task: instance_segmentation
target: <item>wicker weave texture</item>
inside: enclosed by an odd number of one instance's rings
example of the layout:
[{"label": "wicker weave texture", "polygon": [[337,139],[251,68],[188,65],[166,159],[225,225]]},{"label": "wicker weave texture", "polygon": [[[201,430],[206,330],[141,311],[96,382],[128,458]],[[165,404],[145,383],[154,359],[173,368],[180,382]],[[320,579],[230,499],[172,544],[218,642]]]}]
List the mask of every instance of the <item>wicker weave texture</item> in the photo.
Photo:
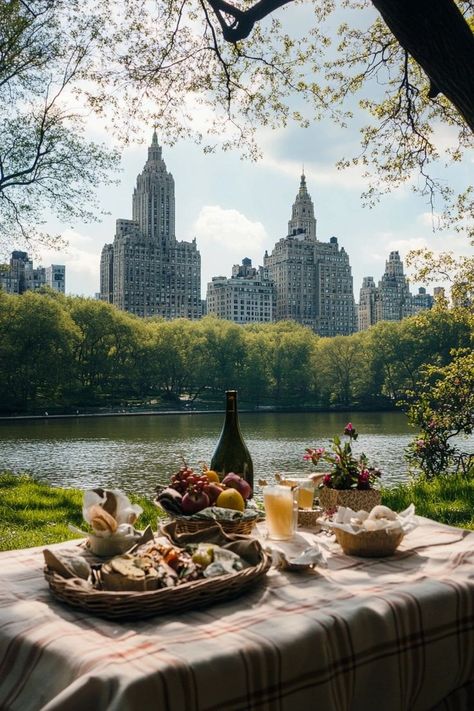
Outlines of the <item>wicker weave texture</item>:
[{"label": "wicker weave texture", "polygon": [[404,536],[403,531],[387,533],[385,530],[369,531],[356,534],[353,534],[338,528],[333,528],[336,539],[341,546],[345,554],[363,557],[385,557],[393,554],[400,543]]},{"label": "wicker weave texture", "polygon": [[78,607],[105,618],[117,620],[139,619],[191,609],[195,609],[237,597],[263,579],[271,565],[271,559],[261,548],[260,561],[256,564],[235,573],[181,584],[175,587],[141,592],[116,592],[97,590],[86,588],[83,582],[75,578],[65,578],[46,567],[44,573],[52,593],[55,597],[71,606]]},{"label": "wicker weave texture", "polygon": [[[217,521],[225,533],[229,534],[250,535],[258,519],[252,519],[254,520],[238,521]],[[194,520],[184,517],[171,517],[177,522],[177,533],[193,533],[209,528],[210,520]]]},{"label": "wicker weave texture", "polygon": [[377,489],[361,490],[353,489],[343,490],[339,490],[326,487],[321,487],[318,492],[319,500],[322,508],[326,511],[334,510],[339,506],[349,507],[355,511],[362,510],[370,512],[372,508],[381,503],[381,494]]}]

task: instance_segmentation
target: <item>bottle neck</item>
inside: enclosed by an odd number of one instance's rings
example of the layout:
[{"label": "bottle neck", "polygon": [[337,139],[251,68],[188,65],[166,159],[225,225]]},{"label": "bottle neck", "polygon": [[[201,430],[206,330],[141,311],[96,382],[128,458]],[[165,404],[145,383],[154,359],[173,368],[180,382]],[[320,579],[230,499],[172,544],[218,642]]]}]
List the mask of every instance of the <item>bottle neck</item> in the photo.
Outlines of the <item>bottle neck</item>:
[{"label": "bottle neck", "polygon": [[237,393],[234,391],[227,391],[226,394],[226,423],[238,424],[237,401]]}]

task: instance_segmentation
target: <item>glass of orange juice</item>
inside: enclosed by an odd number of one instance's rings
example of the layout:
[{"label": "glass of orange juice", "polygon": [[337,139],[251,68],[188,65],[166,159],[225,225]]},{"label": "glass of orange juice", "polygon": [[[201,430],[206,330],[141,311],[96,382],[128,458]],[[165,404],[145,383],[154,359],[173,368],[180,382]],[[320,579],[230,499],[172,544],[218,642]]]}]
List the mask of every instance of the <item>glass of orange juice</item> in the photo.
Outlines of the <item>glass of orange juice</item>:
[{"label": "glass of orange juice", "polygon": [[269,538],[275,540],[286,540],[292,538],[296,529],[297,515],[297,501],[294,490],[288,486],[280,485],[270,485],[263,488],[263,495],[267,530]]},{"label": "glass of orange juice", "polygon": [[306,477],[295,476],[292,474],[284,472],[278,475],[280,484],[291,487],[293,489],[297,488],[298,506],[299,509],[309,510],[313,509],[315,486],[315,484],[312,478]]}]

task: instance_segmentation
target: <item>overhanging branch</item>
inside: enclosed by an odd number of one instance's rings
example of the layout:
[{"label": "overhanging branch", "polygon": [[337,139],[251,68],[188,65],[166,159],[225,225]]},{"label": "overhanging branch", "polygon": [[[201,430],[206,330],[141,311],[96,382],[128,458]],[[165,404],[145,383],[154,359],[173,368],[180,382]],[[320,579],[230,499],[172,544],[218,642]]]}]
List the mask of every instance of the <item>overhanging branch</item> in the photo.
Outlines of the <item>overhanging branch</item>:
[{"label": "overhanging branch", "polygon": [[207,0],[218,20],[221,27],[224,39],[229,42],[234,44],[239,41],[248,37],[256,23],[280,7],[294,1],[292,0],[261,0],[247,10],[243,11],[225,0]]}]

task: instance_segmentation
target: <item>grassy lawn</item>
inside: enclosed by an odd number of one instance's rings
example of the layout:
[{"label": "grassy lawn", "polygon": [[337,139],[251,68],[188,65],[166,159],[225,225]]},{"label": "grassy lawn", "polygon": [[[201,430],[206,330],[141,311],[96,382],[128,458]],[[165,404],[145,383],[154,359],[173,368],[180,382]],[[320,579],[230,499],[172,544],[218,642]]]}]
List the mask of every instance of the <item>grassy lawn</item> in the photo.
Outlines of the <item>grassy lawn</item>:
[{"label": "grassy lawn", "polygon": [[[44,545],[78,537],[67,528],[69,523],[83,528],[82,507],[82,491],[74,489],[57,488],[23,475],[16,475],[0,472],[0,551]],[[140,528],[144,528],[149,522],[156,531],[157,510],[150,500],[131,495],[130,500],[141,505],[144,510],[139,520]]]},{"label": "grassy lawn", "polygon": [[[75,489],[56,488],[25,475],[15,475],[5,472],[0,474],[0,551],[50,544],[77,537],[68,528],[69,522],[79,527],[83,526],[82,511],[82,492]],[[474,479],[457,476],[446,476],[432,481],[420,480],[383,491],[383,503],[398,511],[402,510],[413,502],[417,513],[450,525],[474,529]],[[131,495],[132,501],[141,505],[145,510],[138,521],[143,529],[149,522],[156,531],[157,509],[148,499]]]},{"label": "grassy lawn", "polygon": [[418,479],[406,485],[400,485],[392,489],[384,489],[383,494],[383,503],[395,510],[400,511],[407,507],[410,503],[414,503],[417,514],[451,525],[464,528],[474,529],[474,477],[465,477],[458,475],[446,475],[432,480]]}]

